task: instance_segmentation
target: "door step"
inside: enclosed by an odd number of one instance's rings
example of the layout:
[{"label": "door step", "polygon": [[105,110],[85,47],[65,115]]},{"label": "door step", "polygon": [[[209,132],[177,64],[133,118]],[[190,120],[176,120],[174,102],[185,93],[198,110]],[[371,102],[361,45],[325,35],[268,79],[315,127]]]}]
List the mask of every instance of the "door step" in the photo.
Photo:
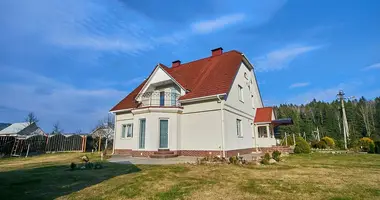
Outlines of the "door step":
[{"label": "door step", "polygon": [[155,154],[148,156],[151,158],[169,158],[178,157],[177,153],[176,155],[174,151],[170,151],[169,149],[160,149],[156,152],[153,153]]}]

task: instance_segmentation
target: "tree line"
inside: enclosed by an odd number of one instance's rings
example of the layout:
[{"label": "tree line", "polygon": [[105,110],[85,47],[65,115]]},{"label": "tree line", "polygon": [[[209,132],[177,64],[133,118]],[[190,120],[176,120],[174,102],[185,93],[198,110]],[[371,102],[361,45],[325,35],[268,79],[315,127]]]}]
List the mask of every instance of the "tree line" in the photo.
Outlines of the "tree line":
[{"label": "tree line", "polygon": [[[328,136],[334,138],[338,147],[343,147],[343,133],[342,116],[341,103],[337,100],[330,102],[327,102],[314,100],[304,105],[286,104],[281,104],[274,108],[275,114],[277,119],[282,118],[292,118],[294,123],[293,125],[285,126],[280,126],[277,131],[284,137],[285,132],[290,134],[294,133],[306,138],[307,141],[311,142],[316,140],[317,130],[319,131],[320,137]],[[372,100],[368,100],[362,97],[358,100],[351,100],[345,101],[345,107],[347,119],[349,127],[349,139],[348,144],[350,148],[356,145],[360,138],[365,137],[369,137],[376,141],[380,141],[380,96]]]}]

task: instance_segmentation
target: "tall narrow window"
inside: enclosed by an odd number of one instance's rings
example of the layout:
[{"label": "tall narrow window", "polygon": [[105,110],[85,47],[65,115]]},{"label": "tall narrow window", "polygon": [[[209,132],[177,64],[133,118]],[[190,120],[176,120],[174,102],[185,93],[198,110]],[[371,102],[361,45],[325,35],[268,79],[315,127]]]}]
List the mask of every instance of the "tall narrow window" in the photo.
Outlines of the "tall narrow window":
[{"label": "tall narrow window", "polygon": [[139,147],[140,149],[144,149],[145,147],[145,136],[146,124],[146,120],[144,119],[140,119],[140,126],[139,141]]},{"label": "tall narrow window", "polygon": [[123,123],[122,128],[121,138],[125,138],[126,132],[126,126],[128,125],[124,124]]},{"label": "tall narrow window", "polygon": [[242,123],[240,119],[238,119],[236,120],[237,134],[238,137],[243,137],[242,132],[242,124],[240,123]]},{"label": "tall narrow window", "polygon": [[243,87],[239,85],[238,86],[238,97],[240,101],[244,102],[243,95]]},{"label": "tall narrow window", "polygon": [[163,91],[161,92],[160,93],[160,106],[164,106],[165,104],[165,92]]},{"label": "tall narrow window", "polygon": [[127,137],[131,137],[129,138],[133,137],[133,124],[128,124],[126,125],[127,133]]},{"label": "tall narrow window", "polygon": [[176,94],[177,96],[175,88],[171,88],[171,106],[176,106]]}]

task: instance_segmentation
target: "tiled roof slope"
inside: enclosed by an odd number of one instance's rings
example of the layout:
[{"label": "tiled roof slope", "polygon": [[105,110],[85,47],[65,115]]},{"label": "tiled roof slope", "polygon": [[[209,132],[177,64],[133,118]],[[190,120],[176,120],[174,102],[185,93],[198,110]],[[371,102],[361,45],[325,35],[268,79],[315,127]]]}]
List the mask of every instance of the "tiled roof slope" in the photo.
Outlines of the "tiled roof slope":
[{"label": "tiled roof slope", "polygon": [[266,122],[271,123],[272,119],[272,115],[273,109],[272,107],[265,107],[261,108],[257,108],[256,113],[256,115],[254,121],[255,123]]},{"label": "tiled roof slope", "polygon": [[[243,58],[242,54],[237,51],[233,50],[220,55],[212,56],[191,62],[182,64],[177,67],[170,68],[164,65],[160,64],[165,71],[169,74],[183,87],[190,92],[180,97],[180,100],[190,99],[195,98],[219,94],[228,93],[229,90],[233,82]],[[144,85],[145,81],[133,91],[113,108],[110,110],[112,111],[124,109],[135,108],[138,106],[134,99]]]}]

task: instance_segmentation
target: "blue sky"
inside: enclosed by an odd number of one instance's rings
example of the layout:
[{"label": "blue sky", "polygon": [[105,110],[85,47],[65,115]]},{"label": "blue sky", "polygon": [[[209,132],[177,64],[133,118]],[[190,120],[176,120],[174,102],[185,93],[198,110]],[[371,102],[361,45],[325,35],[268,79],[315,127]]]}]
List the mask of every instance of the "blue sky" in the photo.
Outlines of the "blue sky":
[{"label": "blue sky", "polygon": [[269,106],[281,103],[306,103],[314,98],[327,101],[332,100],[339,89],[344,89],[346,94],[371,98],[380,95],[380,11],[380,1],[374,0],[357,1],[353,0],[318,0],[313,1],[295,0],[238,1],[196,0],[191,1],[151,0],[140,1],[104,0],[85,1],[81,0],[39,0],[33,1],[1,0],[0,8],[0,122],[15,122],[23,120],[28,112],[33,111],[37,115],[44,130],[50,132],[54,123],[59,121],[65,132],[73,132],[79,129],[87,133],[98,121],[106,116],[109,109],[138,85],[151,71],[158,62],[170,65],[172,61],[180,59],[183,63],[208,56],[212,48],[223,47],[225,51],[235,49],[244,53],[255,66],[259,85],[265,105]]}]

